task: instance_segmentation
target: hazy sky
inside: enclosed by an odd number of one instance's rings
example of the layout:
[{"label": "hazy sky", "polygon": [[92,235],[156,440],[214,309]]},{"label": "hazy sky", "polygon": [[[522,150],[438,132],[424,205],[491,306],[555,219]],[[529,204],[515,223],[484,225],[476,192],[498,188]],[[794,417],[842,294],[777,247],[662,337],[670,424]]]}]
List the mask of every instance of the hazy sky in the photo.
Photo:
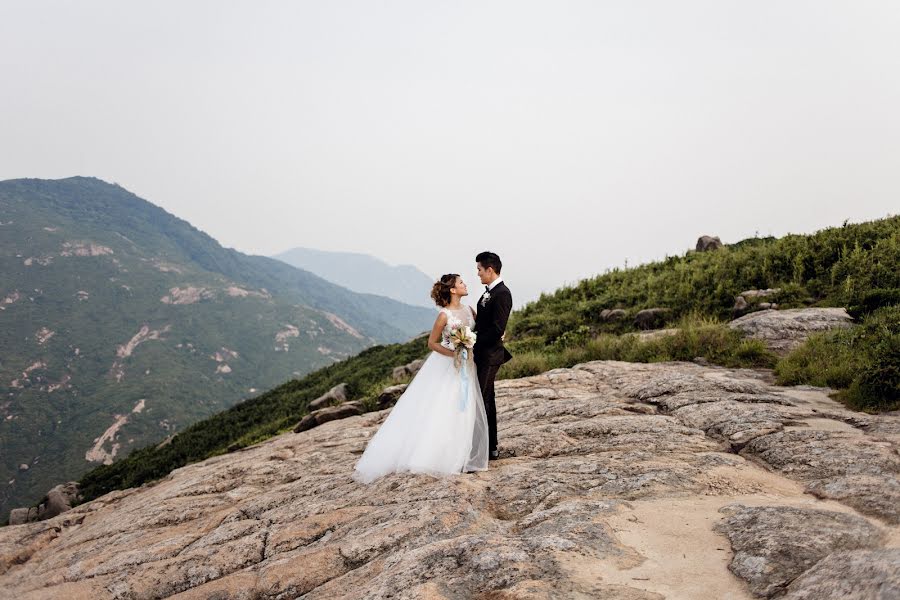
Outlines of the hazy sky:
[{"label": "hazy sky", "polygon": [[755,235],[780,235],[886,216],[900,208],[900,2],[888,1],[557,1],[263,2],[0,1],[0,178],[94,176],[118,183],[243,252],[273,254],[295,246],[370,253],[393,263],[413,263],[431,275],[460,270],[474,283],[474,254],[485,248],[500,253],[517,303],[605,269],[683,253],[702,234],[719,235],[726,243]]}]

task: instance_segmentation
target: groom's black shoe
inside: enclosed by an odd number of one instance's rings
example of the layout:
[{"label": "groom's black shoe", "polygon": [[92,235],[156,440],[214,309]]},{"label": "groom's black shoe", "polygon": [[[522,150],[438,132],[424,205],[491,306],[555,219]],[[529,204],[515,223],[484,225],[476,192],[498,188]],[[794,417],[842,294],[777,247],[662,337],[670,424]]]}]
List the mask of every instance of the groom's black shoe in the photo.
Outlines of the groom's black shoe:
[{"label": "groom's black shoe", "polygon": [[489,460],[495,460],[499,459],[499,451],[497,450],[491,450],[489,453]]}]

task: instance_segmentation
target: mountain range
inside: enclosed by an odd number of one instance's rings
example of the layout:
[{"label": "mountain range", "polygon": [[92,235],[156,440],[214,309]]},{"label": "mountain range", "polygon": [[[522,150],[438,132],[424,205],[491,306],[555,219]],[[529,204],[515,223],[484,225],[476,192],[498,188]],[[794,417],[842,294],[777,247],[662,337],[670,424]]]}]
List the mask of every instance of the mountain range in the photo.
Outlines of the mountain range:
[{"label": "mountain range", "polygon": [[376,295],[356,293],[272,258],[248,255],[223,247],[197,228],[117,185],[84,176],[58,180],[19,179],[0,182],[0,478],[0,513],[12,506],[33,503],[55,483],[77,477],[97,464],[110,462],[136,448],[161,441],[197,421],[282,382],[338,361],[375,344],[405,341],[430,328],[435,312]]},{"label": "mountain range", "polygon": [[[732,368],[775,368],[764,377],[775,377],[784,385],[812,385],[838,390],[837,397],[856,409],[879,411],[900,409],[900,270],[900,216],[830,228],[808,235],[791,235],[780,238],[750,238],[708,251],[697,251],[583,280],[512,313],[507,330],[507,345],[514,357],[499,370],[499,379],[524,377],[598,360],[625,362],[694,362]],[[361,410],[376,410],[392,400],[410,375],[409,366],[429,353],[424,335],[404,343],[377,346],[283,384],[190,426],[164,445],[149,446],[111,464],[98,466],[78,480],[84,501],[89,502],[112,491],[134,488],[161,478],[191,463],[243,449],[315,419],[347,417]],[[663,329],[645,332],[640,314],[657,316]],[[348,403],[321,408],[322,399],[334,400],[337,388]],[[795,341],[801,344],[784,357],[772,350],[793,346]],[[850,319],[843,307],[858,320],[854,327],[843,327]],[[755,306],[739,308],[738,299],[749,299]]]},{"label": "mountain range", "polygon": [[357,292],[375,294],[391,298],[408,304],[429,307],[433,306],[430,294],[433,279],[413,265],[401,265],[393,266],[373,256],[359,253],[327,251],[298,247],[279,254],[273,257],[295,267],[309,271],[327,280]]}]

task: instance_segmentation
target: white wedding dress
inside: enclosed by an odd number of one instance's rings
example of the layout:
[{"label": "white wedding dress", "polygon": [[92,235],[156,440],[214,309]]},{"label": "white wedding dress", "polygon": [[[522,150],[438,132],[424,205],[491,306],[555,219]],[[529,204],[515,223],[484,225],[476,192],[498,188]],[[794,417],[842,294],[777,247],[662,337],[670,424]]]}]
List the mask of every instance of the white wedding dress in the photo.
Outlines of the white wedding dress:
[{"label": "white wedding dress", "polygon": [[[454,358],[435,352],[431,353],[371,440],[355,466],[352,478],[363,483],[369,483],[386,474],[393,472],[423,473],[438,476],[454,475],[460,472],[486,470],[488,462],[488,425],[472,353],[469,349],[468,359],[458,370],[454,363]],[[448,323],[443,332],[441,345],[450,349],[449,334],[451,328],[460,324],[474,327],[474,319],[468,307],[455,310],[444,308],[440,310],[448,315]]]}]

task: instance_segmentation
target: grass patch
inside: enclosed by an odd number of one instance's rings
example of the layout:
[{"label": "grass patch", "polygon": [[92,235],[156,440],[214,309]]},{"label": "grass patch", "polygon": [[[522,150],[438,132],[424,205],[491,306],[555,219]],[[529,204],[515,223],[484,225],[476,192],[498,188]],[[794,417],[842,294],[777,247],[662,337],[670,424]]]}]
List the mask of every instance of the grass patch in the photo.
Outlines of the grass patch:
[{"label": "grass patch", "polygon": [[780,385],[806,384],[833,388],[840,390],[835,396],[851,408],[872,412],[900,409],[900,305],[879,308],[867,314],[860,325],[852,328],[835,330],[811,336],[804,345],[796,349],[778,363],[775,371]]},{"label": "grass patch", "polygon": [[530,349],[517,352],[516,343],[510,343],[514,358],[502,367],[497,378],[506,379],[535,375],[554,368],[569,367],[581,363],[600,360],[613,360],[631,362],[690,361],[700,356],[713,363],[730,367],[774,367],[778,358],[759,340],[742,338],[741,334],[715,319],[707,317],[687,316],[680,321],[681,329],[670,335],[663,335],[642,341],[637,334],[614,335],[610,334],[600,334],[581,343],[553,344],[542,350]]}]

